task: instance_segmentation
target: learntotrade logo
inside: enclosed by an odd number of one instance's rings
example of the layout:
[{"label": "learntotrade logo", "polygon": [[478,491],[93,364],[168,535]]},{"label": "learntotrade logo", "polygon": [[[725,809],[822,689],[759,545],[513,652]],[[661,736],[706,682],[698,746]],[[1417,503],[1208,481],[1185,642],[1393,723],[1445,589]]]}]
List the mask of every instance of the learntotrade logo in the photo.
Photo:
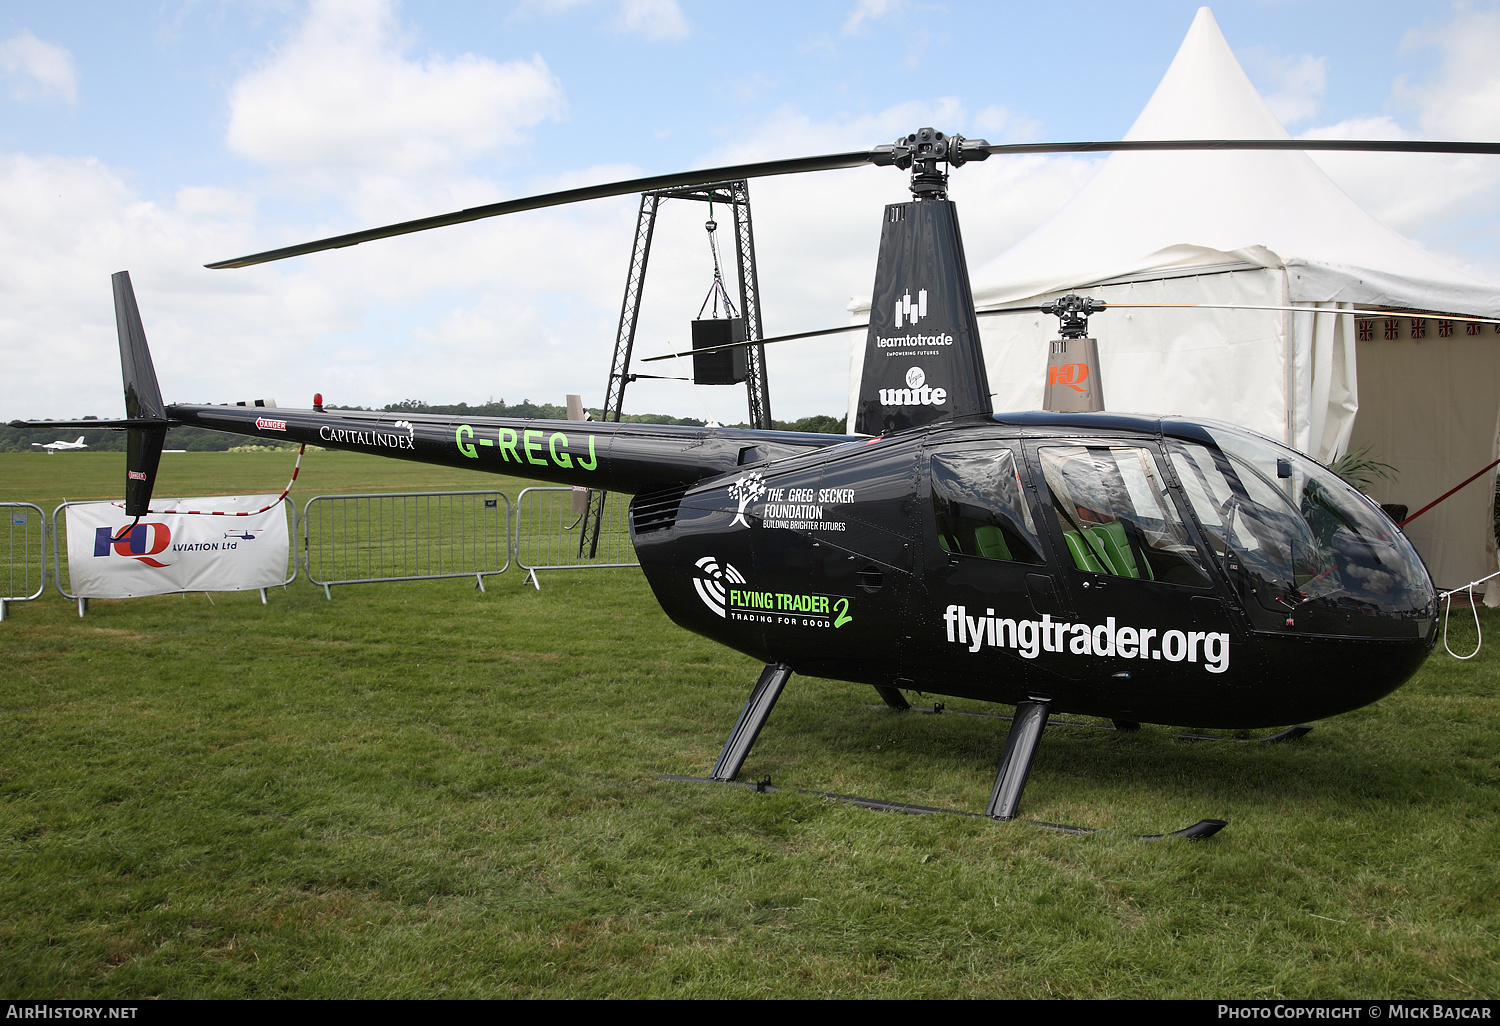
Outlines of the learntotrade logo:
[{"label": "learntotrade logo", "polygon": [[1097,626],[1053,620],[1050,614],[1043,614],[1039,621],[996,618],[993,609],[986,609],[984,616],[969,616],[964,605],[948,605],[944,614],[947,641],[967,647],[974,654],[986,647],[1015,649],[1022,658],[1035,659],[1043,652],[1064,654],[1195,663],[1202,661],[1207,672],[1223,674],[1229,667],[1229,633],[1170,630],[1164,632],[1151,628],[1117,627],[1114,616]]},{"label": "learntotrade logo", "polygon": [[923,289],[918,291],[916,299],[911,296],[910,289],[906,291],[901,300],[895,305],[894,318],[894,328],[899,329],[903,327],[903,323],[915,326],[928,315],[928,295],[927,290]]},{"label": "learntotrade logo", "polygon": [[151,558],[167,549],[171,541],[171,532],[167,525],[162,523],[141,523],[135,525],[127,534],[115,539],[113,527],[97,527],[94,551],[94,557],[108,556],[111,551],[120,556],[133,558],[146,565],[157,568],[163,568],[170,565]]},{"label": "learntotrade logo", "polygon": [[269,431],[278,431],[285,432],[287,429],[287,422],[283,420],[258,417],[255,422],[255,425],[258,430]]},{"label": "learntotrade logo", "polygon": [[726,617],[726,584],[745,584],[745,579],[736,568],[727,563],[721,565],[714,557],[708,556],[700,559],[696,562],[697,575],[694,579],[694,584],[698,594],[707,607],[720,617]]}]

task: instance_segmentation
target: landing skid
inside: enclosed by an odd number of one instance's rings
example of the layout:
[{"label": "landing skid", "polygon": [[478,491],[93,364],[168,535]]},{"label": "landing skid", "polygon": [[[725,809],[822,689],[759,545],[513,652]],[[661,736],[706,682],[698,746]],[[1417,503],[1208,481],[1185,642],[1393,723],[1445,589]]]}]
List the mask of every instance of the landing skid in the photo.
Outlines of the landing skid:
[{"label": "landing skid", "polygon": [[[763,793],[780,789],[771,787],[769,777],[755,783],[735,780],[793,671],[786,663],[768,663],[761,673],[709,777],[703,778],[669,775],[660,779],[676,781],[738,784]],[[1015,716],[1000,716],[1012,722],[984,818],[1002,821],[1014,821],[1034,757],[1051,709],[1046,701],[1034,700],[1018,704]],[[947,813],[974,817],[978,814],[799,789],[798,793],[848,802],[866,808],[915,814]],[[1143,840],[1155,840],[1169,835],[1195,839],[1211,836],[1228,824],[1221,820],[1203,820],[1189,827],[1169,834],[1144,836]],[[875,688],[890,709],[903,712],[910,707],[900,690],[888,685]],[[1025,820],[1030,824],[1080,836],[1097,832],[1087,828]],[[938,713],[944,710],[940,704],[923,712]]]},{"label": "landing skid", "polygon": [[[713,778],[678,775],[663,775],[658,779],[670,782],[725,784],[741,787],[760,793],[771,793],[786,790],[802,795],[843,802],[867,809],[917,815],[939,814],[973,818],[992,818],[982,813],[923,806],[803,789],[788,789],[772,785],[768,779],[757,781],[719,780]],[[1150,835],[1134,835],[1137,839],[1150,842],[1168,838],[1199,840],[1213,836],[1227,825],[1227,820],[1204,819],[1188,827],[1164,834]],[[1012,822],[1034,826],[1075,836],[1110,835],[1118,832],[1113,831],[1022,819],[1016,819]]]},{"label": "landing skid", "polygon": [[[1309,725],[1296,725],[1263,737],[1243,738],[1192,732],[1182,732],[1171,735],[1179,739],[1201,741],[1220,741],[1238,743],[1273,743],[1301,738],[1314,729]],[[1013,715],[970,710],[947,709],[943,704],[939,703],[931,707],[907,706],[908,710],[915,713],[933,715],[942,714],[989,718],[1014,721]],[[1140,729],[1140,724],[1129,721],[1111,721],[1113,725],[1049,718],[1048,723],[1054,725],[1062,725],[1115,732],[1132,733]],[[869,708],[882,709],[887,707],[875,706]]]}]

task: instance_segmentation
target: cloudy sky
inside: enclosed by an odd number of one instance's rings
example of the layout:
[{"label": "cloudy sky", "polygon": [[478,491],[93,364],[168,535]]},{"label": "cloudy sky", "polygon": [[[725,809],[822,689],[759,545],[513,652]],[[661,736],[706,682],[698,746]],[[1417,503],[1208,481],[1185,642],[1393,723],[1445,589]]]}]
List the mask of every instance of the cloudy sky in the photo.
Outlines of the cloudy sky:
[{"label": "cloudy sky", "polygon": [[[203,263],[294,242],[541,191],[685,168],[871,147],[925,125],[996,141],[1120,138],[1146,103],[1192,21],[1196,2],[927,3],[909,0],[734,4],[670,0],[539,0],[397,4],[380,0],[155,0],[131,3],[10,0],[0,8],[0,419],[120,414],[122,407],[108,275],[130,269],[167,400],[216,402],[272,395],[283,405],[306,405],[315,390],[338,403],[559,401],[570,391],[601,404],[632,239],[637,201],[628,197],[472,224],[249,269],[209,272]],[[1500,10],[1488,3],[1234,1],[1213,5],[1216,18],[1249,75],[1293,134],[1500,140]],[[870,291],[881,204],[904,199],[903,174],[874,167],[751,184],[766,329],[778,334],[845,323],[849,297]],[[1377,217],[1458,265],[1500,281],[1500,164],[1425,157],[1319,157],[1337,182]],[[1087,181],[1099,159],[1030,157],[966,166],[954,178],[971,268],[984,264],[1040,224]],[[712,278],[701,205],[667,204],[656,233],[637,354],[679,346]],[[790,343],[769,354],[774,415],[843,414],[848,363],[843,343]],[[627,411],[744,419],[743,390],[640,381],[627,393]]]}]

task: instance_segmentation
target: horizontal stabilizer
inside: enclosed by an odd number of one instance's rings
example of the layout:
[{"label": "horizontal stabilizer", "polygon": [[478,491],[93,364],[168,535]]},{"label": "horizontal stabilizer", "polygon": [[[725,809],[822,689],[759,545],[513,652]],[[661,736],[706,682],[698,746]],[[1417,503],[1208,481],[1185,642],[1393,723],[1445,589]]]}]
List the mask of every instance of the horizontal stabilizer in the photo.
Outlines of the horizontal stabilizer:
[{"label": "horizontal stabilizer", "polygon": [[164,423],[164,419],[154,418],[137,418],[133,419],[60,421],[56,420],[34,421],[13,420],[7,425],[14,428],[39,428],[46,429],[71,428],[124,430],[129,428],[159,426]]}]

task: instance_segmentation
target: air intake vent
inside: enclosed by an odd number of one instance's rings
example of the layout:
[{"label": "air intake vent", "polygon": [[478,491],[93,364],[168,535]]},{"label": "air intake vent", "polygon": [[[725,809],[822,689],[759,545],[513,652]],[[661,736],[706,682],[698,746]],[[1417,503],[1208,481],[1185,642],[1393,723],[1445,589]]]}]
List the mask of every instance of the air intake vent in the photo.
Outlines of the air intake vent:
[{"label": "air intake vent", "polygon": [[681,501],[686,491],[686,487],[675,487],[669,489],[638,495],[631,501],[630,508],[633,528],[637,534],[668,529],[674,526]]},{"label": "air intake vent", "polygon": [[884,586],[884,573],[877,567],[872,565],[857,571],[858,586],[867,593],[876,593]]}]

